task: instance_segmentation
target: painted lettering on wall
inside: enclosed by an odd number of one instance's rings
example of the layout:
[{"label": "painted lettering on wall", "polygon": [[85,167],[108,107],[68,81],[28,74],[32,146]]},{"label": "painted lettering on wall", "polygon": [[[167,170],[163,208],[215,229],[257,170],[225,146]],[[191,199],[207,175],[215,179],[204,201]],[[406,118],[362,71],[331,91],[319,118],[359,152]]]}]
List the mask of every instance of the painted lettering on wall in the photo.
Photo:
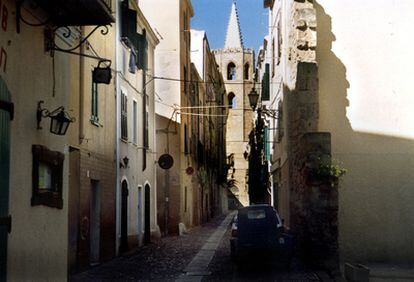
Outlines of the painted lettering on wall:
[{"label": "painted lettering on wall", "polygon": [[[8,18],[9,14],[7,6],[6,6],[2,0],[0,0],[0,33],[3,32],[7,32],[8,22]],[[2,46],[0,46],[0,70],[3,70],[3,72],[6,72],[7,58],[7,54],[6,49]]]},{"label": "painted lettering on wall", "polygon": [[1,46],[0,53],[0,69],[2,65],[4,67],[2,68],[4,72],[6,72],[7,58],[7,54],[4,48],[2,47]]},{"label": "painted lettering on wall", "polygon": [[1,26],[4,32],[5,31],[7,30],[8,18],[8,11],[7,7],[3,4],[4,5],[1,5],[2,4],[0,0],[0,2],[0,6],[2,7],[1,18]]}]

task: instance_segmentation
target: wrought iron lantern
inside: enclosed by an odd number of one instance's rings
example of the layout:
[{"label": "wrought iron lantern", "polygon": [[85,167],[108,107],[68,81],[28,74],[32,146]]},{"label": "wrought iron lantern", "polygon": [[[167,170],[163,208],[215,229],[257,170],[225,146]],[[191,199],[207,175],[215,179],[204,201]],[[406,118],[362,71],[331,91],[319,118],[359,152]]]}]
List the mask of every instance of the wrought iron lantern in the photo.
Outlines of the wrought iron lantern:
[{"label": "wrought iron lantern", "polygon": [[41,108],[41,103],[42,105],[43,101],[39,101],[38,103],[37,114],[37,129],[43,129],[40,125],[41,121],[43,117],[48,117],[51,119],[50,128],[50,132],[56,135],[65,135],[69,126],[69,124],[75,121],[75,119],[69,116],[69,114],[65,111],[63,106],[61,106],[50,112],[49,110]]},{"label": "wrought iron lantern", "polygon": [[258,101],[259,95],[256,90],[254,85],[250,93],[248,94],[249,102],[253,110],[256,108]]}]

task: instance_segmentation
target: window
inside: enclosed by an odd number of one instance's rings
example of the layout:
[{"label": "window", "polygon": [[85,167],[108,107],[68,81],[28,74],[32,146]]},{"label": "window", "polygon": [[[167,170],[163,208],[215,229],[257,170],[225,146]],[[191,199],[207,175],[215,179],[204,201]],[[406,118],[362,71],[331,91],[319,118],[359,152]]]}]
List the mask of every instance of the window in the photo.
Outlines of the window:
[{"label": "window", "polygon": [[125,93],[121,91],[121,137],[123,140],[127,140],[128,138],[127,119],[127,97]]},{"label": "window", "polygon": [[266,214],[265,210],[249,210],[247,214],[248,219],[262,219],[266,218]]},{"label": "window", "polygon": [[94,82],[92,82],[91,109],[91,116],[90,120],[92,124],[98,125],[99,120],[98,115],[98,84]]},{"label": "window", "polygon": [[249,74],[250,68],[249,63],[246,63],[244,67],[244,79],[247,80],[249,79]]},{"label": "window", "polygon": [[43,205],[60,209],[63,209],[62,188],[63,164],[64,160],[64,154],[56,151],[52,151],[45,147],[40,145],[33,145],[32,148],[33,159],[32,178],[32,193],[31,204],[32,206]]},{"label": "window", "polygon": [[282,139],[284,135],[283,126],[283,106],[282,102],[279,102],[278,107],[278,111],[277,128],[277,139],[279,143]]},{"label": "window", "polygon": [[[128,5],[128,1],[122,1],[121,8],[121,21],[120,25],[121,33],[121,40],[130,48],[135,50],[133,54],[135,61],[135,65],[140,69],[147,69],[147,55],[148,43],[146,37],[146,33],[144,29],[142,34],[137,33],[137,13],[135,10],[129,9]],[[133,74],[135,70],[133,65],[130,61],[130,70]]]},{"label": "window", "polygon": [[279,64],[281,59],[281,55],[282,41],[281,28],[281,24],[280,19],[277,26],[277,31],[278,45],[277,60],[277,64]]},{"label": "window", "polygon": [[231,92],[228,94],[228,98],[229,108],[236,108],[236,101],[235,94]]},{"label": "window", "polygon": [[235,80],[236,78],[236,67],[234,63],[230,62],[227,67],[227,79],[230,80]]},{"label": "window", "polygon": [[276,56],[275,44],[275,40],[273,37],[272,44],[272,54],[273,58],[272,65],[272,77],[274,77],[275,73],[275,60],[276,58],[275,54]]},{"label": "window", "polygon": [[136,37],[137,53],[137,62],[136,62],[138,69],[145,70],[147,70],[148,58],[148,42],[146,38],[146,30],[144,29],[141,34],[136,33]]},{"label": "window", "polygon": [[134,99],[133,104],[133,136],[132,140],[134,144],[137,144],[137,103]]}]

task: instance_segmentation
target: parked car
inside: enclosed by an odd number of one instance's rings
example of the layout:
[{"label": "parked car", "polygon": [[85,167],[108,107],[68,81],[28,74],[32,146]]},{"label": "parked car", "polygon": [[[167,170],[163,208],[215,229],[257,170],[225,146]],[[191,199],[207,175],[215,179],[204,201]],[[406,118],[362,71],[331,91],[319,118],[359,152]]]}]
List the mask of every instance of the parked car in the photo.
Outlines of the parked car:
[{"label": "parked car", "polygon": [[293,237],[287,233],[284,228],[278,213],[272,206],[264,204],[260,205],[253,205],[239,209],[237,214],[232,221],[230,245],[231,253],[231,257],[238,262],[256,255],[260,258],[272,259],[272,261],[276,260],[289,266],[293,252]]}]

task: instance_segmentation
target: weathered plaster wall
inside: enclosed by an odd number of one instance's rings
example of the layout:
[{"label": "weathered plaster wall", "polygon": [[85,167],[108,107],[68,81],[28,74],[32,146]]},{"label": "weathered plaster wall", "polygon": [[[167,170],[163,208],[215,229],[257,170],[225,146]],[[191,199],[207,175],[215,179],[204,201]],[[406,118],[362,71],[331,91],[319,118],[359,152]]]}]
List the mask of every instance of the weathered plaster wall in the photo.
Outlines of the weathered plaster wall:
[{"label": "weathered plaster wall", "polygon": [[[5,82],[11,94],[11,99],[15,106],[14,120],[10,123],[11,131],[10,179],[9,211],[12,219],[12,231],[8,237],[8,259],[7,280],[12,281],[45,280],[65,281],[66,277],[67,259],[67,240],[61,238],[67,238],[67,218],[68,206],[67,202],[68,188],[68,137],[52,135],[49,131],[50,119],[44,118],[42,122],[43,130],[36,130],[36,112],[38,100],[44,100],[43,106],[51,110],[63,105],[69,111],[70,83],[72,68],[76,66],[67,54],[55,54],[55,69],[57,76],[67,77],[68,79],[56,80],[56,90],[54,96],[52,89],[52,58],[44,50],[43,29],[22,25],[20,34],[16,33],[15,18],[15,1],[8,0],[1,3],[3,13],[7,8],[8,18],[2,13],[2,27],[0,31],[0,49],[1,53],[0,68],[0,76]],[[42,205],[36,206],[31,206],[32,189],[32,144],[38,144],[46,146],[52,150],[64,153],[65,157],[63,168],[63,209],[50,208]],[[23,11],[23,16],[29,20],[34,20],[27,12]],[[74,130],[69,126],[69,131]]]},{"label": "weathered plaster wall", "polygon": [[319,66],[320,90],[320,113],[319,130],[332,132],[332,142],[333,158],[340,160],[348,171],[339,186],[339,238],[341,258],[345,260],[372,261],[414,261],[414,244],[413,233],[414,211],[412,205],[414,198],[413,186],[414,160],[413,99],[411,82],[413,77],[410,69],[414,62],[409,46],[412,42],[411,16],[414,12],[414,7],[411,1],[363,1],[356,6],[344,1],[333,1],[319,0],[317,5],[318,35],[317,59]]}]

